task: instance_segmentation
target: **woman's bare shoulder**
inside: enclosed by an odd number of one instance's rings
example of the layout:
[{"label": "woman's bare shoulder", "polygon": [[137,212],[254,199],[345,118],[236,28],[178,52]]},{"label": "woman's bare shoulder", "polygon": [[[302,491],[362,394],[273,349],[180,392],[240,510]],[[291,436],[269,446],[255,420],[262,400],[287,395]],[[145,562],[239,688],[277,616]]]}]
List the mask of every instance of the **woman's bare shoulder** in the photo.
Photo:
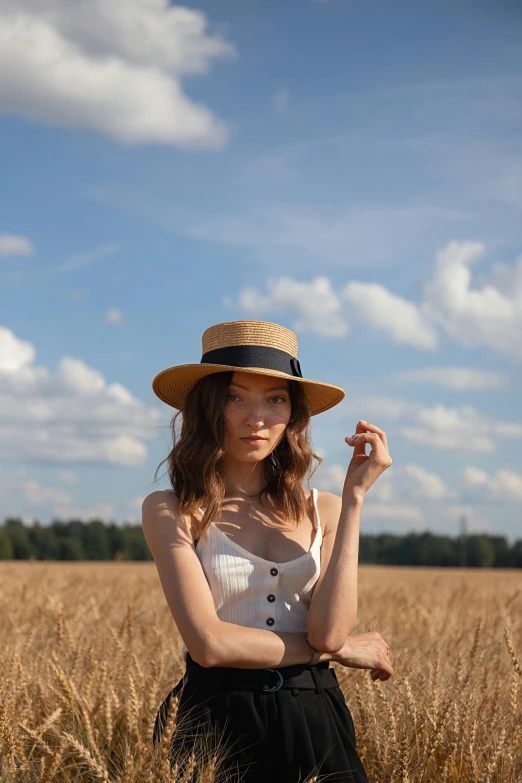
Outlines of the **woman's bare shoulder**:
[{"label": "woman's bare shoulder", "polygon": [[187,532],[191,537],[192,541],[196,540],[199,534],[199,527],[196,518],[192,515],[181,512],[177,495],[172,489],[166,489],[164,490],[156,490],[148,494],[145,498],[142,504],[142,518],[152,510],[154,514],[161,517],[167,516],[175,520],[179,528]]},{"label": "woman's bare shoulder", "polygon": [[142,510],[155,508],[161,513],[167,513],[174,514],[177,518],[179,511],[178,499],[173,490],[155,490],[147,495],[144,499],[142,505]]},{"label": "woman's bare shoulder", "polygon": [[319,515],[325,534],[329,533],[336,532],[340,515],[342,502],[342,497],[331,492],[317,490],[317,504]]}]

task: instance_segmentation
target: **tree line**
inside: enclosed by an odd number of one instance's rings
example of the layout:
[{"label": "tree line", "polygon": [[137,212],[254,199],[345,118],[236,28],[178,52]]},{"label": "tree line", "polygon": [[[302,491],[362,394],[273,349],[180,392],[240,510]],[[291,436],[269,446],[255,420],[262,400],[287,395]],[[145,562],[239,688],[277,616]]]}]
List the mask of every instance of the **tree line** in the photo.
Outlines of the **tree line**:
[{"label": "tree line", "polygon": [[[25,560],[82,561],[86,560],[105,561],[145,561],[153,559],[144,537],[141,524],[107,524],[98,518],[86,522],[74,519],[68,521],[56,520],[45,526],[37,522],[26,526],[20,518],[8,517],[0,527],[0,560]],[[522,539],[518,539],[510,545],[506,537],[501,535],[471,534],[465,538],[440,535],[428,532],[411,532],[400,535],[390,533],[370,534],[360,534],[359,562],[363,564],[437,566],[460,566],[494,568],[522,568]]]}]

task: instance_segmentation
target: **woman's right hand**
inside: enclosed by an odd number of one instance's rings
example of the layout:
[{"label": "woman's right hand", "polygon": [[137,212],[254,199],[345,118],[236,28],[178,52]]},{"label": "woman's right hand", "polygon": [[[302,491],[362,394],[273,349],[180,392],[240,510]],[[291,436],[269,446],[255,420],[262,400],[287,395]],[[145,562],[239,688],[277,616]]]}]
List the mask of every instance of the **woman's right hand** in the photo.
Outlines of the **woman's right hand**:
[{"label": "woman's right hand", "polygon": [[373,632],[348,636],[342,649],[332,655],[332,660],[344,666],[371,670],[371,676],[373,680],[387,680],[394,674],[389,657],[389,648],[378,632]]}]

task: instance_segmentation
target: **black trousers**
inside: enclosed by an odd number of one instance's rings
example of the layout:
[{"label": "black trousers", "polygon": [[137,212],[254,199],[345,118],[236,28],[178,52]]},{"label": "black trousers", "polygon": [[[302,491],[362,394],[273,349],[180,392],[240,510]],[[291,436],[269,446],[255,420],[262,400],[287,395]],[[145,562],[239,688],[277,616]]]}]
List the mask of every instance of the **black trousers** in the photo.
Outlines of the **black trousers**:
[{"label": "black trousers", "polygon": [[201,667],[188,655],[185,673],[160,706],[154,726],[153,741],[156,745],[164,734],[167,711],[173,696],[179,697],[176,725],[169,743],[170,752],[183,766],[183,760],[201,736],[205,734],[207,747],[227,748],[227,754],[219,780],[248,783],[303,783],[313,772],[331,783],[368,783],[368,779],[356,749],[356,739],[354,723],[333,668],[326,661],[315,665],[298,665],[273,669],[241,669],[230,667]]}]

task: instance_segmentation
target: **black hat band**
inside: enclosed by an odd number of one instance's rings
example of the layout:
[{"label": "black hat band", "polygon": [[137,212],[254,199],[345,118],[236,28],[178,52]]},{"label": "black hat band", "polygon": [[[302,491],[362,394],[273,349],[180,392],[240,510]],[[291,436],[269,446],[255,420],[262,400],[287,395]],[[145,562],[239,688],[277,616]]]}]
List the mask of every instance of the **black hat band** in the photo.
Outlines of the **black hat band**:
[{"label": "black hat band", "polygon": [[293,376],[303,378],[299,361],[283,350],[267,346],[251,345],[239,345],[221,348],[206,352],[201,359],[201,363],[229,365],[233,367],[253,367],[282,372]]}]

